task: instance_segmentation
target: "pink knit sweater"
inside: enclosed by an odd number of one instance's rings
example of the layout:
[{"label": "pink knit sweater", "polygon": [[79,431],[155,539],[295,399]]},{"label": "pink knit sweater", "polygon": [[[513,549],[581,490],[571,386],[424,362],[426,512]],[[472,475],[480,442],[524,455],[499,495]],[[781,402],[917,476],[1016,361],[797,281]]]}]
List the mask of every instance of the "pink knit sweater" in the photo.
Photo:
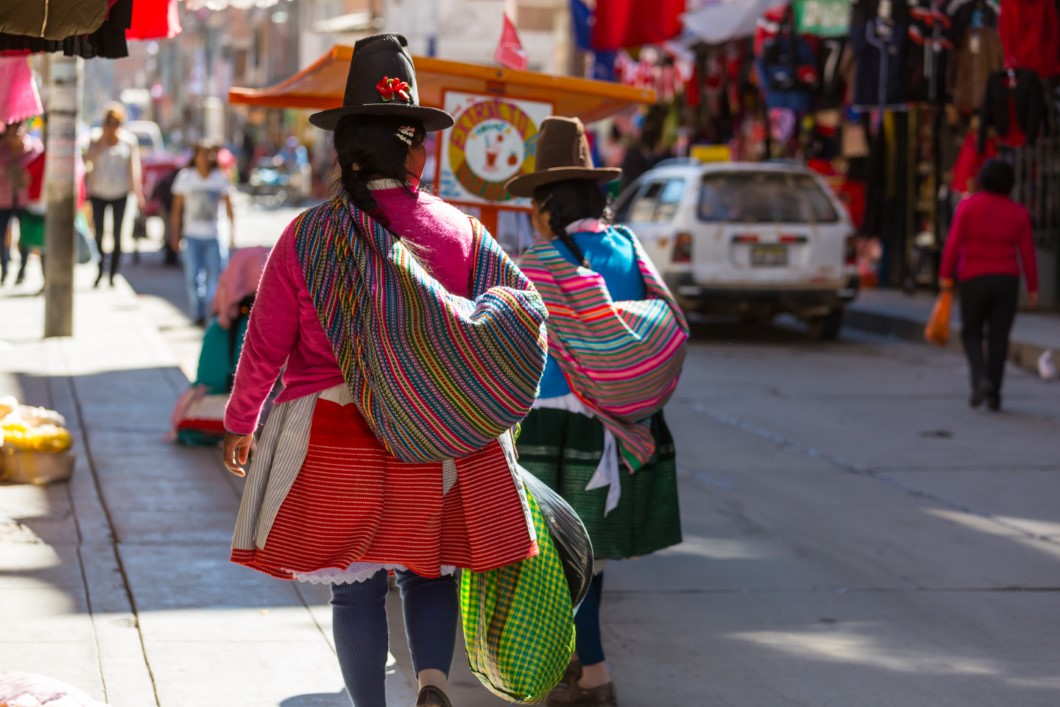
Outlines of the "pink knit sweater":
[{"label": "pink knit sweater", "polygon": [[[343,384],[344,379],[319,320],[298,259],[292,223],[288,226],[272,251],[259,285],[225,418],[225,428],[232,433],[244,435],[253,433],[257,428],[262,407],[281,371],[283,389],[276,402],[285,402]],[[410,195],[403,187],[372,191],[373,195],[388,220],[390,230],[415,245],[418,257],[429,269],[432,275],[451,293],[468,297],[471,289],[472,230],[466,215],[437,197],[421,193]]]}]

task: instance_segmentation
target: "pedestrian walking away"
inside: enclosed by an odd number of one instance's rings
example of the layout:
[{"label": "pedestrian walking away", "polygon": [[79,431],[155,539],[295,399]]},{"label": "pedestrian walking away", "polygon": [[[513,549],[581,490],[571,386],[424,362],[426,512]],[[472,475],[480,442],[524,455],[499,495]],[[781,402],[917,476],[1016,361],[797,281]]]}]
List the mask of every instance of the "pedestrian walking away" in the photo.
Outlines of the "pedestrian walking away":
[{"label": "pedestrian walking away", "polygon": [[101,136],[89,145],[86,156],[87,188],[92,208],[96,242],[100,255],[99,273],[94,286],[99,286],[106,272],[106,252],[103,245],[104,235],[105,211],[111,212],[113,248],[110,254],[109,281],[112,287],[120,269],[122,254],[121,236],[124,217],[130,195],[135,195],[138,209],[142,211],[146,204],[142,190],[142,169],[137,138],[121,127],[125,120],[125,109],[120,103],[110,103],[105,109]]},{"label": "pedestrian walking away", "polygon": [[610,225],[605,217],[606,200],[600,184],[620,177],[620,169],[594,168],[583,126],[577,119],[551,117],[543,121],[537,144],[536,172],[514,178],[506,186],[511,195],[531,198],[531,219],[540,239],[522,258],[519,265],[537,286],[549,310],[549,357],[537,402],[521,428],[517,446],[521,464],[562,495],[580,516],[588,530],[599,569],[576,615],[576,657],[563,680],[549,696],[549,705],[616,706],[617,696],[605,659],[600,627],[600,608],[604,578],[603,560],[639,557],[681,542],[674,444],[661,410],[676,385],[689,330],[677,304],[629,230]]},{"label": "pedestrian walking away", "polygon": [[1021,266],[1026,282],[1029,306],[1036,307],[1038,300],[1038,274],[1031,219],[1027,210],[1010,197],[1016,179],[1012,165],[993,158],[984,164],[978,176],[979,192],[960,202],[944,249],[940,274],[941,287],[950,288],[957,277],[962,325],[961,337],[969,367],[971,388],[970,406],[979,407],[985,401],[990,410],[1000,411],[1002,399],[1001,394],[1010,336],[1018,307]]},{"label": "pedestrian walking away", "polygon": [[[26,134],[24,124],[19,121],[6,126],[0,138],[0,284],[6,283],[9,274],[10,256],[9,227],[12,221],[19,218],[29,199],[28,192],[31,180],[28,165],[43,153],[44,147],[40,141]],[[21,261],[15,284],[20,284],[24,278],[29,251],[20,241]]]},{"label": "pedestrian walking away", "polygon": [[[536,555],[524,491],[517,478],[510,429],[532,406],[545,358],[544,306],[532,286],[482,227],[445,202],[417,189],[426,159],[425,135],[453,125],[449,113],[419,105],[415,76],[404,36],[377,35],[356,42],[343,107],[310,116],[312,124],[332,132],[342,183],[333,199],[300,215],[281,236],[264,269],[226,414],[225,466],[242,476],[262,406],[282,369],[283,389],[258,441],[243,497],[233,543],[231,560],[278,578],[331,584],[336,651],[345,683],[356,707],[384,707],[388,635],[385,605],[388,571],[397,575],[420,706],[448,707],[447,681],[454,651],[459,606],[455,573],[460,567],[483,572]],[[500,420],[459,452],[438,451],[434,432],[467,432],[466,420],[490,417],[491,399],[515,400],[515,418]],[[443,372],[437,390],[476,396],[473,404],[431,406],[431,376]],[[458,332],[485,327],[487,336],[479,344]],[[466,371],[515,372],[467,380]],[[488,321],[472,320],[468,297]],[[513,361],[538,362],[517,373]]]},{"label": "pedestrian walking away", "polygon": [[[204,326],[216,291],[218,279],[226,264],[229,250],[235,247],[234,235],[235,231],[234,212],[231,197],[233,186],[228,178],[217,166],[218,148],[211,143],[203,141],[195,146],[191,164],[177,174],[171,188],[172,194],[170,234],[172,250],[181,252],[191,315],[199,326]],[[229,223],[229,241],[227,245],[221,239],[221,207],[223,203]]]}]

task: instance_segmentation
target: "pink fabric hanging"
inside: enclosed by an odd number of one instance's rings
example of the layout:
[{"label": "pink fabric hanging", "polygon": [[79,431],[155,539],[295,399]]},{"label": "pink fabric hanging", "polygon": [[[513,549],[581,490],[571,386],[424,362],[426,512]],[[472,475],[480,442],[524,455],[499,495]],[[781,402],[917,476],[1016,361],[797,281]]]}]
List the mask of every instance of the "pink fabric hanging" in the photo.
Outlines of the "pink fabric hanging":
[{"label": "pink fabric hanging", "polygon": [[28,61],[25,57],[11,56],[13,57],[0,57],[0,124],[8,124],[42,114],[43,108],[38,91],[29,66]]},{"label": "pink fabric hanging", "polygon": [[170,39],[181,33],[182,29],[179,19],[177,5],[177,0],[136,0],[133,5],[132,24],[126,32],[126,38],[130,40],[143,40]]}]

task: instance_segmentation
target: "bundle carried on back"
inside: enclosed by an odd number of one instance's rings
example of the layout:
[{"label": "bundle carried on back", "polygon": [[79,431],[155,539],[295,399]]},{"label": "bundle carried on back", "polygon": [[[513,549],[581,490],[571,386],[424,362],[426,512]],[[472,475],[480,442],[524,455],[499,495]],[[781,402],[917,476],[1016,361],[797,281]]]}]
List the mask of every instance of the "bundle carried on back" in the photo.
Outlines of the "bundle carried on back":
[{"label": "bundle carried on back", "polygon": [[384,447],[404,462],[426,462],[461,457],[480,449],[525,418],[536,397],[547,354],[546,309],[536,289],[474,218],[472,301],[449,293],[419,263],[402,241],[341,195],[302,214],[296,222],[297,250],[320,320],[359,409]]},{"label": "bundle carried on back", "polygon": [[662,409],[675,390],[686,353],[689,328],[681,309],[631,231],[623,227],[612,227],[632,242],[648,299],[613,302],[602,275],[569,262],[550,241],[538,243],[520,258],[520,268],[534,281],[549,309],[549,348],[578,398],[617,438],[622,456],[632,471],[649,462],[656,449],[650,428],[650,417]]}]

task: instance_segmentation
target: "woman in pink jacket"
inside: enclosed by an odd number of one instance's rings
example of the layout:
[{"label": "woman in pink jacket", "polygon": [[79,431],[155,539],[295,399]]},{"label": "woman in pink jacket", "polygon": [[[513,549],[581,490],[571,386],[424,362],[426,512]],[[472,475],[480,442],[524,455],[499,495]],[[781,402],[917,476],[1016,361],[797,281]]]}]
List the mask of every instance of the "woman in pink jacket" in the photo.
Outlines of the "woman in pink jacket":
[{"label": "woman in pink jacket", "polygon": [[[425,132],[447,128],[454,122],[448,113],[418,105],[412,62],[399,35],[376,35],[356,43],[344,107],[311,116],[313,124],[332,131],[342,181],[339,195],[296,220],[279,239],[264,270],[225,417],[224,463],[242,477],[262,407],[280,373],[284,388],[258,442],[242,501],[230,559],[277,578],[331,584],[336,649],[346,685],[357,707],[384,707],[388,632],[385,606],[389,572],[397,573],[414,671],[421,685],[417,706],[449,707],[445,686],[455,647],[458,603],[455,569],[488,570],[522,560],[536,553],[510,463],[515,453],[499,439],[465,457],[440,462],[406,463],[387,452],[362,414],[335,355],[335,331],[323,329],[320,299],[307,282],[306,263],[318,263],[326,269],[351,267],[327,249],[313,260],[299,247],[303,216],[334,227],[351,205],[376,219],[411,249],[448,292],[465,298],[471,296],[475,241],[471,221],[457,209],[417,188],[426,161]],[[350,314],[328,299],[339,329],[352,330]],[[360,231],[335,237],[364,238]]]},{"label": "woman in pink jacket", "polygon": [[[1021,265],[1028,293],[1028,302],[1033,308],[1038,302],[1038,277],[1031,219],[1026,209],[1010,198],[1016,179],[1012,166],[998,159],[991,159],[985,163],[978,176],[979,192],[959,204],[943,253],[940,275],[943,288],[952,287],[955,275],[959,285],[962,328],[961,336],[969,366],[972,391],[970,401],[971,407],[979,407],[985,400],[992,411],[1001,409],[1001,392],[1010,334],[1018,306]],[[986,354],[984,362],[984,329],[986,342]]]}]

